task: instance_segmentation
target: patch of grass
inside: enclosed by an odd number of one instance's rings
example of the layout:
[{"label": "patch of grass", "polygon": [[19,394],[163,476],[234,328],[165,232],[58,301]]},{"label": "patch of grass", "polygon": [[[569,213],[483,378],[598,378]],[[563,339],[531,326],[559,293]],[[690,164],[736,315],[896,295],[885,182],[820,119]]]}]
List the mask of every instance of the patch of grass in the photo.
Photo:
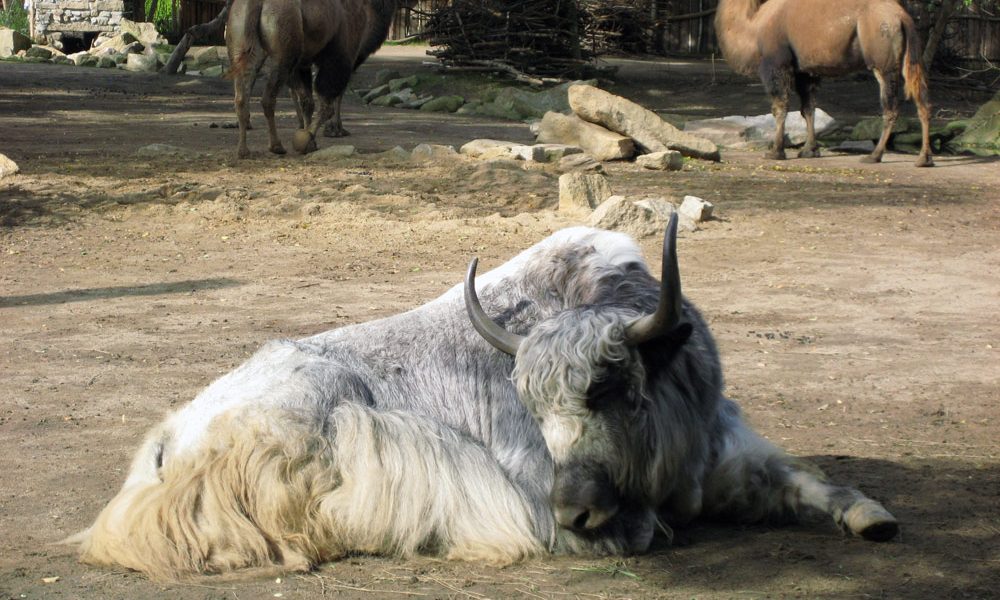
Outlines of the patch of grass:
[{"label": "patch of grass", "polygon": [[26,36],[29,36],[29,23],[28,14],[18,0],[16,0],[10,4],[7,10],[0,9],[0,27],[13,29]]}]

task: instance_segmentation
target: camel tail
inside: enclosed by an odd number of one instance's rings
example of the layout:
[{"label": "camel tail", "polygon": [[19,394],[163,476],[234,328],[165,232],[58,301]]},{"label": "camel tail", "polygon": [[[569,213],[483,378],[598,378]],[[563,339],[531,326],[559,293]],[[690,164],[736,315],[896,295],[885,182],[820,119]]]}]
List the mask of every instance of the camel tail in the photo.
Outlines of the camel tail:
[{"label": "camel tail", "polygon": [[912,99],[919,104],[928,104],[928,87],[924,69],[921,61],[919,37],[912,19],[907,16],[903,24],[906,46],[903,59],[904,90],[907,99]]},{"label": "camel tail", "polygon": [[260,37],[259,29],[264,0],[234,0],[227,22],[226,33],[226,42],[231,65],[225,76],[228,79],[235,79],[243,75],[251,61],[250,59],[257,49]]}]

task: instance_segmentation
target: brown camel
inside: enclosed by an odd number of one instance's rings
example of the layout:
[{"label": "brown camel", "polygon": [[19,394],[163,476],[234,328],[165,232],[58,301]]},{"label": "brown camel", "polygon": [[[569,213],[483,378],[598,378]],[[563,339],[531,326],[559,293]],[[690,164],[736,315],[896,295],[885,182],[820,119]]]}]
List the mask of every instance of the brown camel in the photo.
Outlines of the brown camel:
[{"label": "brown camel", "polygon": [[735,71],[748,76],[759,75],[770,98],[777,127],[774,144],[767,158],[784,159],[784,123],[793,86],[801,100],[801,112],[807,124],[807,139],[799,157],[818,157],[819,153],[814,130],[816,92],[821,76],[840,75],[866,69],[872,70],[880,86],[883,115],[883,130],[876,148],[863,162],[880,162],[898,113],[901,76],[905,83],[905,94],[915,102],[922,128],[922,147],[915,166],[932,166],[929,133],[930,108],[926,80],[920,61],[918,37],[912,19],[895,0],[719,0],[714,26],[724,58]]},{"label": "brown camel", "polygon": [[[316,133],[337,111],[339,101],[357,64],[385,40],[398,0],[234,0],[227,23],[226,42],[231,64],[230,75],[234,82],[235,102],[240,132],[238,147],[238,157],[247,158],[246,132],[249,127],[248,99],[256,78],[267,60],[270,70],[262,97],[263,112],[267,121],[271,152],[278,154],[286,153],[277,134],[274,117],[277,94],[286,82],[292,91],[300,126],[293,139],[293,147],[302,154],[316,149]],[[313,89],[320,98],[320,110],[314,114]]]}]

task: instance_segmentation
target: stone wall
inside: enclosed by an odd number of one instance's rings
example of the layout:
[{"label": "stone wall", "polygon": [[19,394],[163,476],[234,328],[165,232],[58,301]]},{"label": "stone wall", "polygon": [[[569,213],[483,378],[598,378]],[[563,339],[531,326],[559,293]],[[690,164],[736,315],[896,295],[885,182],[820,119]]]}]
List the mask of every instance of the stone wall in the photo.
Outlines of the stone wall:
[{"label": "stone wall", "polygon": [[124,13],[124,0],[32,0],[31,9],[32,36],[45,36],[63,32],[108,32],[117,30]]}]

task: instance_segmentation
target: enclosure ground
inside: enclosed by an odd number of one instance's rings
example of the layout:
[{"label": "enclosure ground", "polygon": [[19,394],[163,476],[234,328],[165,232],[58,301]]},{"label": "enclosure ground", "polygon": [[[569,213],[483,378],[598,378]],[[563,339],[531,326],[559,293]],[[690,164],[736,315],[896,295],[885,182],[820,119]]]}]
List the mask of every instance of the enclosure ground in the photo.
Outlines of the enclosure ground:
[{"label": "enclosure ground", "polygon": [[[0,432],[0,598],[574,598],[990,598],[1000,589],[1000,392],[998,300],[1000,296],[1000,162],[968,157],[940,157],[935,169],[914,169],[912,156],[891,153],[881,165],[862,165],[855,155],[772,163],[750,153],[724,153],[722,164],[690,161],[681,173],[650,172],[622,162],[605,165],[613,191],[634,196],[695,194],[715,203],[718,218],[679,239],[684,293],[702,309],[720,344],[730,393],[760,432],[790,452],[813,459],[835,480],[857,486],[886,505],[903,522],[901,538],[883,545],[845,537],[826,521],[783,527],[699,523],[643,556],[624,558],[541,558],[503,569],[429,559],[349,558],[307,573],[160,584],[124,570],[88,567],[55,542],[87,526],[120,485],[132,453],[149,427],[272,338],[300,336],[413,308],[458,283],[471,255],[494,267],[558,228],[577,224],[557,214],[557,172],[502,163],[411,164],[371,155],[323,164],[267,154],[263,120],[255,106],[250,160],[236,161],[230,86],[224,81],[149,76],[54,66],[0,63],[0,150],[21,164],[22,174],[0,181]],[[666,112],[703,116],[765,112],[761,88],[703,63],[621,61],[623,79],[612,88]],[[364,107],[349,97],[345,120],[351,143],[367,154],[423,142],[457,145],[479,137],[531,141],[525,124]],[[828,83],[821,106],[839,119],[877,114],[877,91],[866,79]],[[362,83],[381,67],[420,70],[420,56],[394,49],[376,56],[357,74]],[[977,99],[935,94],[938,115],[970,114]],[[146,160],[135,151],[156,142],[188,149],[189,155]],[[283,98],[278,123],[289,141],[294,113]],[[640,241],[654,265],[660,239]]]}]

